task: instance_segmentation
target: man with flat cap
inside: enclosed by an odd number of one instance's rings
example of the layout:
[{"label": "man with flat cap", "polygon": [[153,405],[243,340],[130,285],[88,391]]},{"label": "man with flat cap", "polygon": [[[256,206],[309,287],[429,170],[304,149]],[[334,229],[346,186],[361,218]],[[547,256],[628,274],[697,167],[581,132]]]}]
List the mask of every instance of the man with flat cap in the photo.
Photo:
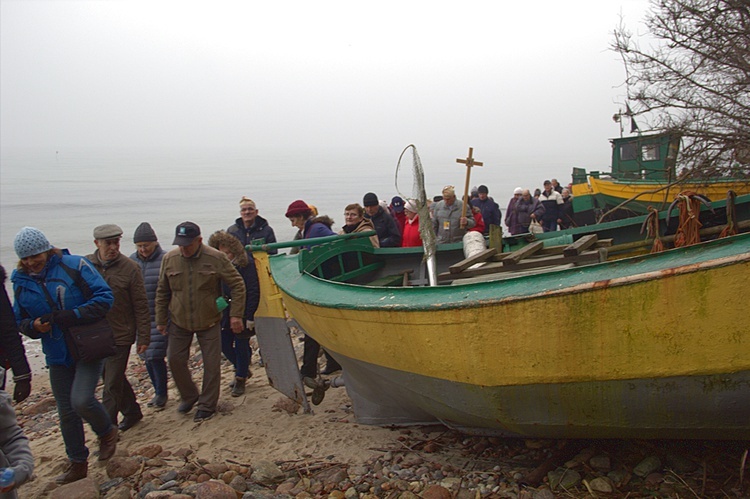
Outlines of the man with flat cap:
[{"label": "man with flat cap", "polygon": [[150,316],[146,291],[141,271],[138,265],[120,252],[120,242],[123,232],[119,226],[112,224],[105,224],[95,228],[93,232],[96,251],[86,257],[96,268],[111,288],[114,295],[114,303],[106,316],[113,330],[117,353],[105,359],[103,371],[104,388],[102,402],[114,424],[117,424],[118,413],[123,413],[123,418],[118,427],[120,431],[126,431],[142,420],[143,415],[133,390],[126,376],[129,354],[133,343],[137,343],[137,353],[141,354],[148,348],[150,340]]},{"label": "man with flat cap", "polygon": [[[220,392],[221,336],[220,332],[222,313],[217,306],[216,300],[221,294],[222,280],[231,290],[230,327],[236,335],[244,330],[245,288],[243,278],[229,260],[222,252],[203,244],[200,229],[195,223],[187,221],[177,225],[173,244],[179,247],[168,252],[163,258],[156,292],[155,311],[157,328],[162,334],[169,335],[167,356],[172,375],[181,397],[178,413],[187,414],[198,403],[194,421],[200,422],[211,418],[215,413]],[[193,335],[197,337],[203,360],[203,381],[200,393],[192,378],[188,364]]]}]

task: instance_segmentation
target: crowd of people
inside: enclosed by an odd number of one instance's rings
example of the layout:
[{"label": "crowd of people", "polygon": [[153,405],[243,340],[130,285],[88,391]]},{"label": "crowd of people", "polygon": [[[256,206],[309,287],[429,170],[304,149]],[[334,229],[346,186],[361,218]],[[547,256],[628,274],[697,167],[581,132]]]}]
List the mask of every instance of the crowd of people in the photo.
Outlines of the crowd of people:
[{"label": "crowd of people", "polygon": [[[153,228],[145,221],[132,232],[136,251],[127,256],[121,252],[122,228],[112,223],[93,228],[94,252],[81,257],[52,245],[40,229],[23,227],[13,241],[19,261],[11,276],[14,294],[13,304],[5,291],[0,338],[0,362],[13,371],[13,401],[22,402],[31,392],[31,372],[19,333],[42,342],[69,467],[55,480],[61,485],[87,477],[90,452],[85,440],[84,421],[98,437],[98,459],[103,462],[114,455],[119,436],[137,424],[145,417],[125,373],[132,349],[145,364],[155,395],[146,405],[159,412],[168,404],[167,380],[170,372],[180,397],[177,412],[188,415],[195,406],[194,422],[208,421],[215,413],[221,390],[221,356],[233,363],[235,376],[228,388],[232,396],[244,395],[253,352],[249,340],[254,334],[254,316],[261,299],[258,278],[249,245],[276,243],[275,233],[252,199],[243,196],[239,202],[239,217],[225,230],[214,231],[205,243],[199,226],[188,220],[176,226],[172,250],[163,249]],[[516,189],[504,216],[485,185],[472,189],[469,200],[458,199],[454,187],[449,185],[422,210],[416,200],[394,196],[389,204],[370,191],[363,196],[362,205],[353,202],[344,208],[344,224],[337,230],[332,219],[301,199],[291,202],[285,214],[301,240],[356,232],[375,231],[369,238],[374,248],[422,246],[419,225],[420,211],[430,217],[439,244],[461,241],[466,232],[474,231],[486,235],[503,221],[512,235],[527,232],[534,221],[548,231],[571,225],[570,189],[562,189],[553,178],[533,197],[528,189]],[[106,317],[114,339],[113,354],[100,359],[79,359],[69,337],[71,327],[98,322]],[[0,492],[11,493],[32,474],[33,464],[25,437],[11,423],[0,430],[12,432],[13,450],[0,446],[0,465],[12,466],[16,472],[15,483]],[[326,366],[318,369],[319,343],[306,336],[300,374],[305,385],[315,387],[318,374],[333,374],[342,368],[326,351]],[[188,366],[190,348],[196,337],[203,359],[203,377],[200,390],[193,379]],[[4,394],[4,375],[0,380],[0,417],[4,417],[11,396]],[[101,379],[103,386],[101,401],[94,392]],[[5,281],[5,270],[0,267],[0,274]]]}]

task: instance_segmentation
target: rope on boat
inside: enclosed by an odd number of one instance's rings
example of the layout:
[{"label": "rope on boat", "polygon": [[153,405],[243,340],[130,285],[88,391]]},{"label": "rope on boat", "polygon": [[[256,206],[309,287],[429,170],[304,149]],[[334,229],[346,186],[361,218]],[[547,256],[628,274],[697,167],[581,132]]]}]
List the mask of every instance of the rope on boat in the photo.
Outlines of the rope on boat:
[{"label": "rope on boat", "polygon": [[659,222],[659,213],[657,209],[649,205],[648,209],[649,213],[644,223],[647,234],[647,238],[653,238],[654,240],[650,253],[656,253],[664,251],[664,245],[660,237]]},{"label": "rope on boat", "polygon": [[699,220],[701,200],[694,191],[684,191],[677,195],[675,202],[677,203],[679,210],[679,225],[675,236],[674,243],[675,248],[697,244],[701,241],[699,232],[702,224]]},{"label": "rope on boat", "polygon": [[722,231],[719,236],[721,238],[738,234],[735,204],[736,193],[730,189],[727,193],[726,206],[726,211],[727,225]]}]

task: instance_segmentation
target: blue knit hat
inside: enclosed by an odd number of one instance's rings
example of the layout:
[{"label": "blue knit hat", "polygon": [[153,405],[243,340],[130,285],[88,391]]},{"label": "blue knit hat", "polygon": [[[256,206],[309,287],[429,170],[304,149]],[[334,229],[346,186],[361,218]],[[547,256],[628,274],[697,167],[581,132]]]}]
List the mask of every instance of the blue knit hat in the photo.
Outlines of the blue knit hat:
[{"label": "blue knit hat", "polygon": [[23,227],[15,237],[14,244],[14,248],[17,256],[21,259],[40,254],[45,252],[53,248],[44,234],[38,229],[31,227]]}]

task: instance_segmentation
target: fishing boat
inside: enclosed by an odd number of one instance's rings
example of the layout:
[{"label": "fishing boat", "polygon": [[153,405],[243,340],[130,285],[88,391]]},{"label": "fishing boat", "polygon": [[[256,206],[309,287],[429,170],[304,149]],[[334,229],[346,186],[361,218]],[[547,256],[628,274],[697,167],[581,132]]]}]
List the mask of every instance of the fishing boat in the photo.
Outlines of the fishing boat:
[{"label": "fishing boat", "polygon": [[680,177],[677,172],[677,160],[681,137],[678,133],[658,132],[610,139],[612,150],[610,171],[587,171],[582,168],[573,168],[573,202],[574,220],[577,225],[589,225],[604,220],[613,220],[647,214],[650,206],[659,211],[665,210],[680,191],[691,191],[713,201],[725,198],[728,190],[732,190],[738,195],[750,194],[750,178],[733,178],[725,177],[696,180]]},{"label": "fishing boat", "polygon": [[[471,433],[554,438],[750,438],[750,339],[745,322],[747,317],[745,293],[750,276],[750,234],[741,234],[656,253],[608,261],[605,248],[583,238],[532,263],[530,245],[507,254],[489,247],[481,258],[467,259],[456,245],[439,246],[436,255],[439,285],[428,285],[422,248],[373,248],[364,233],[303,242],[312,246],[296,255],[255,253],[264,299],[255,317],[258,335],[286,330],[287,313],[343,366],[343,377],[358,423],[379,425],[442,424]],[[301,245],[299,241],[279,245]]]}]

